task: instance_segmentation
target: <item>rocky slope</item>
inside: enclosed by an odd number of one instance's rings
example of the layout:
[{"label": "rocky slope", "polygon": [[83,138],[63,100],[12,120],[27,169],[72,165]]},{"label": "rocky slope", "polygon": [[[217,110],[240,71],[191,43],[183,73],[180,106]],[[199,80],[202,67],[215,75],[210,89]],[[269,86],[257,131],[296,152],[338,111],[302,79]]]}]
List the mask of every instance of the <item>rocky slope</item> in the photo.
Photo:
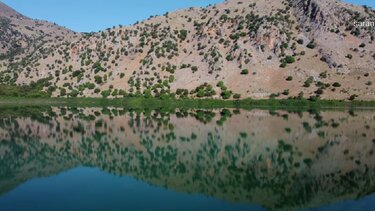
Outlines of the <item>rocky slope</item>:
[{"label": "rocky slope", "polygon": [[[374,40],[375,32],[373,27],[356,26],[354,22],[374,21],[375,11],[370,8],[351,5],[331,0],[300,0],[296,1],[280,0],[228,0],[223,3],[203,8],[191,8],[159,16],[125,27],[121,26],[94,33],[76,33],[49,23],[31,20],[15,12],[4,5],[0,5],[2,27],[0,39],[2,44],[1,57],[1,84],[28,84],[32,81],[48,78],[50,82],[44,89],[54,96],[81,96],[108,97],[139,96],[213,98],[285,98],[294,97],[334,99],[352,99],[375,100],[375,88],[373,82],[375,78],[375,49]],[[34,30],[28,30],[26,26],[31,26]]]},{"label": "rocky slope", "polygon": [[20,14],[1,2],[0,3],[0,58],[9,62],[19,61],[20,60],[27,56],[32,56],[34,51],[43,46],[53,48],[53,43],[58,44],[79,36],[79,34],[46,21],[34,20],[28,18]]}]

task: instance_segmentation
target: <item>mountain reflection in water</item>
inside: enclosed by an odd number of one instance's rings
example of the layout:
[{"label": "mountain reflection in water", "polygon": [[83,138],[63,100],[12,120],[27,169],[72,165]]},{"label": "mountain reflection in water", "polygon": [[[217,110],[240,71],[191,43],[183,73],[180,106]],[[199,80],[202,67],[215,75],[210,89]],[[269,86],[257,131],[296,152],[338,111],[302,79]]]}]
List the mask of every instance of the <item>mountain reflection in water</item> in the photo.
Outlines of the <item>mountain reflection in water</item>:
[{"label": "mountain reflection in water", "polygon": [[[123,108],[83,108],[53,107],[43,108],[3,109],[0,113],[0,200],[0,211],[8,194],[29,181],[38,178],[44,178],[84,166],[97,169],[109,176],[116,175],[122,178],[133,178],[144,184],[174,193],[197,194],[232,204],[251,205],[258,205],[266,209],[277,210],[296,210],[310,208],[322,208],[346,201],[359,200],[368,197],[374,206],[372,195],[375,191],[375,111],[367,110],[286,111],[282,110],[237,110],[233,109],[201,110],[197,109],[165,111],[159,110],[127,110]],[[142,199],[138,199],[140,203],[147,203]]]}]

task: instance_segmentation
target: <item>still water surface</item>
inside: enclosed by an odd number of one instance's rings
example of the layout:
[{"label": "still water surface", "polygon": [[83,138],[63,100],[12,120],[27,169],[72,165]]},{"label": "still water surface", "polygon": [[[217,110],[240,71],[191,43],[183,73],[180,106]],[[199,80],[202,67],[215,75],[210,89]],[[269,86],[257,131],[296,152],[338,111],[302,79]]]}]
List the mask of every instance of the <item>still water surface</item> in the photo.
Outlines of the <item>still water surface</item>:
[{"label": "still water surface", "polygon": [[209,110],[137,111],[120,108],[82,108],[55,107],[41,108],[2,109],[0,113],[0,210],[311,210],[372,210],[375,206],[375,110],[338,110],[295,112],[280,110],[241,110],[225,109]]}]

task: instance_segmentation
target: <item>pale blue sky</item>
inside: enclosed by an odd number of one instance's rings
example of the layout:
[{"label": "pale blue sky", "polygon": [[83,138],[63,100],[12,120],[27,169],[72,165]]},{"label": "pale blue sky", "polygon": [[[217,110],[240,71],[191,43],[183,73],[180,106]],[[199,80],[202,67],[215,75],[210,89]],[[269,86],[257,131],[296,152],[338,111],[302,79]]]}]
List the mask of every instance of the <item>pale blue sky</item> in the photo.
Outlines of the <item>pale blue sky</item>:
[{"label": "pale blue sky", "polygon": [[[47,20],[69,28],[75,31],[84,32],[97,31],[121,24],[124,25],[129,25],[147,18],[151,15],[161,15],[167,12],[171,12],[176,10],[193,6],[204,6],[225,1],[223,0],[0,0],[26,16],[37,19]],[[348,2],[361,5],[368,5],[375,8],[375,0],[345,0]]]}]

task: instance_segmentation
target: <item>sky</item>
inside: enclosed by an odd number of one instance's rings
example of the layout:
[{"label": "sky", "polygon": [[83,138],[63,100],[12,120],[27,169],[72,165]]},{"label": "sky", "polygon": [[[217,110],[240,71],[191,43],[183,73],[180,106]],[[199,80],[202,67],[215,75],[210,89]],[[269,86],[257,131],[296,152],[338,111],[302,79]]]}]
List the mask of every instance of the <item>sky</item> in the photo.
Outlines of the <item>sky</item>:
[{"label": "sky", "polygon": [[[13,8],[22,14],[31,18],[45,20],[56,23],[78,32],[88,32],[104,30],[113,26],[124,25],[130,25],[138,21],[146,19],[152,15],[161,15],[167,12],[172,12],[179,9],[187,8],[193,6],[205,6],[225,1],[223,0],[0,0],[4,3]],[[360,5],[368,5],[375,9],[375,0],[345,0],[348,2]]]}]

